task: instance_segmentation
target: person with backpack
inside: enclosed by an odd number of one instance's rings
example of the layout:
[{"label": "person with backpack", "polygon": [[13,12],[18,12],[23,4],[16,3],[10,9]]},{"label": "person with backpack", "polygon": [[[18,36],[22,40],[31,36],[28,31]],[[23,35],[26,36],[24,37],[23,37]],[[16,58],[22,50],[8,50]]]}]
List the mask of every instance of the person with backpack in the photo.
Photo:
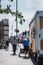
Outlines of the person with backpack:
[{"label": "person with backpack", "polygon": [[23,42],[24,50],[25,56],[26,58],[26,55],[29,51],[29,39],[25,38],[24,37]]}]

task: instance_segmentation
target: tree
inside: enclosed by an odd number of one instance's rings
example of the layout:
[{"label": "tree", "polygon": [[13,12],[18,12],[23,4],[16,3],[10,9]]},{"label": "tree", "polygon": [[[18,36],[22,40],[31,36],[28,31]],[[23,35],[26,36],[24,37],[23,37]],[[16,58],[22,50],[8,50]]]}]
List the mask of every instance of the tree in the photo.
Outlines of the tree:
[{"label": "tree", "polygon": [[[20,24],[24,24],[22,23],[25,22],[25,18],[24,20],[22,13],[18,11],[16,12],[12,12],[11,8],[10,10],[11,5],[7,5],[7,8],[6,9],[2,9],[1,4],[1,0],[0,1],[0,13],[3,14],[3,13],[7,14],[11,13],[12,17],[13,15],[16,16],[17,14],[17,18],[18,17],[20,21],[19,22]],[[15,0],[7,0],[13,2]],[[16,19],[15,20],[16,22]]]}]

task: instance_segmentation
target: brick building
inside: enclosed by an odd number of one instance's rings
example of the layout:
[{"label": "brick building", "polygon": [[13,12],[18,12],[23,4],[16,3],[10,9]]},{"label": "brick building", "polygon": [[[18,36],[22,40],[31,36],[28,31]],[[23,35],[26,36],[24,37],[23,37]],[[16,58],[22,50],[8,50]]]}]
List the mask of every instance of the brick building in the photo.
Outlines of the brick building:
[{"label": "brick building", "polygon": [[4,20],[0,21],[0,45],[1,43],[2,38],[4,38],[6,41],[9,37],[9,25],[8,21],[10,20],[7,19],[2,19]]}]

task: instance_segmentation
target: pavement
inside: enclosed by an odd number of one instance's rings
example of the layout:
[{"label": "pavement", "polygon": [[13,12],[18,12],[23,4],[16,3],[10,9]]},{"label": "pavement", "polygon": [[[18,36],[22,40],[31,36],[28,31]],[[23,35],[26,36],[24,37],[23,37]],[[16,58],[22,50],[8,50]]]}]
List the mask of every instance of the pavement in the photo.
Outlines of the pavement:
[{"label": "pavement", "polygon": [[[18,58],[18,56],[20,49],[18,48],[17,52],[16,50],[16,55],[14,56],[12,56],[13,50],[12,52],[12,47],[11,44],[8,51],[7,51],[3,49],[4,50],[0,50],[0,65],[37,65],[37,64],[34,60],[30,58],[26,59],[23,59],[24,55],[22,53],[20,58],[19,56]],[[27,56],[28,56],[28,55],[27,54]]]}]

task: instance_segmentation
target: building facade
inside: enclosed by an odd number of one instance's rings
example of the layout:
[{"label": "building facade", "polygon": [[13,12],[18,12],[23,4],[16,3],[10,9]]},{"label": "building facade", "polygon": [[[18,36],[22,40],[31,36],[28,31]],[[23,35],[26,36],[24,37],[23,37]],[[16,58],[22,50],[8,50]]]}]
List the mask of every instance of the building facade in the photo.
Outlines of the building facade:
[{"label": "building facade", "polygon": [[3,37],[6,41],[9,37],[9,22],[8,21],[10,20],[6,19],[2,19],[4,20],[0,21],[0,44]]}]

